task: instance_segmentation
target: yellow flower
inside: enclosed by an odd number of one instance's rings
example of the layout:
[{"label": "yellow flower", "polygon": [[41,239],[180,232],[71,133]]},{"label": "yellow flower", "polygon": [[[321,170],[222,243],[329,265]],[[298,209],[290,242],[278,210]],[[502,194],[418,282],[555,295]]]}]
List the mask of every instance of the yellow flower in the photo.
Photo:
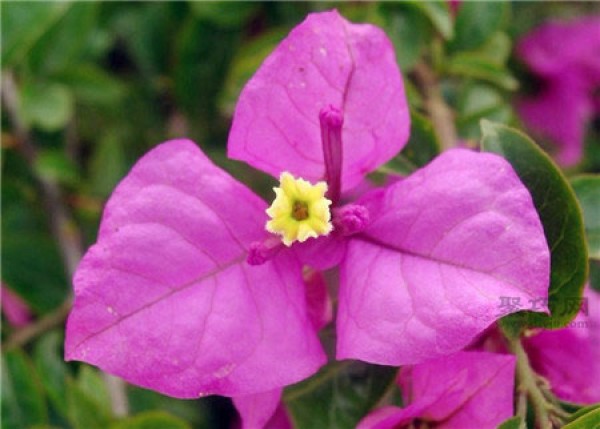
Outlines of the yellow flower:
[{"label": "yellow flower", "polygon": [[272,218],[266,224],[267,231],[281,235],[284,245],[289,246],[295,241],[304,242],[310,237],[316,237],[329,234],[332,229],[330,209],[331,201],[325,197],[328,185],[324,182],[319,182],[314,185],[301,178],[296,179],[289,172],[283,172],[280,177],[280,186],[273,188],[277,197],[265,212]]}]

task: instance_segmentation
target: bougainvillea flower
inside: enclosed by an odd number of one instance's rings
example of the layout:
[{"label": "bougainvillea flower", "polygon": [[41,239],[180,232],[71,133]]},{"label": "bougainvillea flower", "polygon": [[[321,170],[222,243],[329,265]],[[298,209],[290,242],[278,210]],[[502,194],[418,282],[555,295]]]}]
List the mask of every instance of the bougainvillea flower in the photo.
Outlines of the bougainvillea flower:
[{"label": "bougainvillea flower", "polygon": [[524,121],[528,127],[551,140],[559,147],[558,160],[565,165],[576,164],[582,157],[586,124],[596,115],[600,115],[600,101],[597,91],[600,85],[600,18],[594,17],[568,23],[550,22],[538,28],[521,40],[517,47],[517,54],[540,80],[540,88],[537,93],[520,101],[517,106]]},{"label": "bougainvillea flower", "polygon": [[374,411],[359,423],[358,429],[398,429],[407,427],[416,420],[426,422],[429,428],[450,429],[461,429],[475,427],[483,429],[492,429],[513,415],[513,400],[515,365],[515,356],[481,352],[459,352],[450,356],[410,367],[402,367],[399,382],[406,408],[388,406]]},{"label": "bougainvillea flower", "polygon": [[32,320],[32,316],[30,308],[24,300],[2,283],[0,286],[0,294],[1,296],[0,301],[2,312],[5,316],[8,322],[15,327],[21,327],[27,325]]},{"label": "bougainvillea flower", "polygon": [[[87,252],[75,276],[75,304],[67,325],[66,358],[84,360],[134,383],[180,398],[216,394],[251,400],[272,402],[278,389],[313,374],[326,359],[314,331],[323,321],[308,314],[303,265],[318,269],[341,265],[337,356],[395,365],[415,363],[463,349],[472,338],[508,311],[499,309],[502,295],[523,301],[548,295],[549,256],[543,230],[530,195],[507,162],[496,155],[459,149],[448,151],[410,177],[367,193],[354,202],[347,198],[366,175],[391,158],[406,144],[409,129],[408,108],[392,45],[382,31],[374,26],[350,24],[335,11],[309,15],[268,57],[240,95],[228,144],[228,154],[283,180],[270,208],[249,190],[211,163],[193,143],[183,140],[167,142],[143,157],[116,189],[105,208],[97,243]],[[245,417],[262,421],[264,414]],[[242,416],[248,410],[241,401]]]},{"label": "bougainvillea flower", "polygon": [[600,294],[587,286],[584,295],[582,309],[575,319],[566,327],[558,330],[544,330],[524,340],[524,345],[527,351],[534,369],[548,380],[553,391],[560,399],[581,404],[600,402]]}]

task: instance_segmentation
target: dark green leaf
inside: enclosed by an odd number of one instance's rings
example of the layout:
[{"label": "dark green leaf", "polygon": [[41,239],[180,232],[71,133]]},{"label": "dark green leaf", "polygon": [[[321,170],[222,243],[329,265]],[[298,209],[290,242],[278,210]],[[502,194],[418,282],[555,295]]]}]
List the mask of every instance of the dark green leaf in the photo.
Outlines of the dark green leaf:
[{"label": "dark green leaf", "polygon": [[415,8],[430,20],[434,27],[444,38],[448,40],[454,37],[452,22],[453,19],[450,13],[447,2],[437,1],[427,1],[414,0],[406,2],[406,4]]},{"label": "dark green leaf", "polygon": [[526,427],[525,423],[521,417],[516,416],[509,419],[500,424],[497,429],[526,429]]},{"label": "dark green leaf", "polygon": [[501,31],[508,22],[510,11],[510,4],[506,1],[487,1],[483,2],[471,1],[466,2],[462,2],[457,15],[455,23],[455,36],[451,43],[451,47],[454,51],[461,50],[471,50],[479,47],[488,41],[496,32]]},{"label": "dark green leaf", "polygon": [[26,355],[20,350],[3,353],[2,366],[2,429],[18,429],[27,428],[33,425],[47,423],[47,411],[42,389],[33,366]]},{"label": "dark green leaf", "polygon": [[582,296],[583,286],[587,276],[587,252],[583,224],[582,214],[573,191],[558,167],[551,160],[532,140],[520,132],[511,128],[483,120],[482,126],[482,150],[499,154],[509,161],[522,181],[529,190],[540,217],[551,253],[551,282],[549,290],[549,305],[552,315],[548,316],[543,314],[530,312],[525,313],[526,319],[522,320],[523,314],[512,315],[509,319],[530,326],[557,328],[565,326],[574,318],[579,310],[569,302]]},{"label": "dark green leaf", "polygon": [[124,141],[116,131],[109,132],[99,139],[95,147],[92,155],[90,167],[91,183],[94,193],[103,197],[107,197],[111,193],[118,182],[124,177],[127,172],[128,167],[124,152]]},{"label": "dark green leaf", "polygon": [[123,83],[101,69],[87,64],[78,66],[72,67],[57,75],[55,79],[69,88],[74,94],[76,101],[92,105],[108,106],[114,109],[115,105],[121,102],[126,94],[126,89]]},{"label": "dark green leaf", "polygon": [[478,139],[481,135],[480,124],[481,119],[487,119],[496,122],[505,123],[509,121],[511,117],[511,109],[507,102],[498,90],[490,85],[475,83],[464,85],[460,93],[457,105],[457,115],[456,124],[461,138]]},{"label": "dark green leaf", "polygon": [[571,183],[576,194],[583,211],[588,248],[590,258],[600,259],[600,175],[586,175],[573,178]]},{"label": "dark green leaf", "polygon": [[[67,407],[69,415],[69,420],[75,429],[104,429],[109,425],[110,419],[110,413],[103,405],[99,403],[95,397],[91,396],[87,386],[81,387],[81,381],[76,382],[69,379],[67,381]],[[86,380],[84,384],[89,382]]]},{"label": "dark green leaf", "polygon": [[33,167],[37,175],[46,180],[54,181],[62,184],[75,185],[80,181],[80,177],[76,164],[70,159],[66,155],[63,150],[47,149],[39,151]]},{"label": "dark green leaf", "polygon": [[600,425],[600,408],[596,408],[596,409],[582,415],[577,419],[563,426],[563,429],[597,429]]},{"label": "dark green leaf", "polygon": [[220,2],[216,1],[212,2],[206,2],[192,1],[189,3],[192,11],[198,18],[208,21],[220,27],[227,28],[237,28],[243,26],[256,12],[260,8],[260,4],[252,2],[244,2],[234,1]]},{"label": "dark green leaf", "polygon": [[402,151],[401,154],[418,167],[422,167],[428,163],[440,153],[440,144],[432,124],[428,118],[411,109],[411,126],[410,137],[408,143]]},{"label": "dark green leaf", "polygon": [[395,381],[397,369],[390,367],[370,365],[364,363],[344,361],[332,363],[324,367],[314,377],[287,389],[284,395],[284,399],[296,428],[301,429],[327,428],[332,429],[355,428],[358,421],[368,413],[385,394]]},{"label": "dark green leaf", "polygon": [[71,92],[65,86],[58,84],[31,83],[24,85],[21,91],[19,103],[20,103],[19,109],[22,120],[30,126],[37,127],[45,131],[56,131],[66,126],[72,115],[74,110],[73,99]]},{"label": "dark green leaf", "polygon": [[53,331],[42,336],[36,344],[33,353],[35,365],[39,374],[41,382],[53,406],[66,418],[68,414],[66,398],[66,384],[67,372],[66,365],[62,356],[63,346],[63,335],[57,331]]},{"label": "dark green leaf", "polygon": [[600,293],[600,261],[594,260],[590,260],[589,273],[589,282],[591,287]]},{"label": "dark green leaf", "polygon": [[191,429],[190,425],[184,421],[163,411],[149,411],[117,422],[110,426],[110,429]]},{"label": "dark green leaf", "polygon": [[397,60],[401,68],[406,71],[416,64],[420,57],[425,47],[430,32],[428,26],[428,22],[426,18],[418,8],[410,7],[408,3],[383,2],[380,6],[383,24],[387,34],[390,38],[395,48]]}]

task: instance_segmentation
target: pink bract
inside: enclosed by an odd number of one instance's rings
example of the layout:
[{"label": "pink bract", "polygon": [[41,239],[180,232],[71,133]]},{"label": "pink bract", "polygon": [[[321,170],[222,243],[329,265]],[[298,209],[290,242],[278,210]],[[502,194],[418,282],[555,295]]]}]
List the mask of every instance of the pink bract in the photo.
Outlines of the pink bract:
[{"label": "pink bract", "polygon": [[278,178],[283,170],[313,182],[323,179],[325,173],[319,119],[320,110],[330,105],[340,110],[344,116],[342,188],[346,191],[358,184],[366,174],[392,158],[407,142],[409,130],[409,114],[402,80],[391,43],[382,30],[369,24],[351,24],[335,11],[311,14],[289,34],[269,56],[243,90],[237,103],[228,145],[228,157],[241,160]]},{"label": "pink bract", "polygon": [[264,237],[265,204],[246,188],[210,162],[192,141],[178,140],[160,145],[142,158],[116,189],[106,206],[97,242],[84,257],[74,279],[76,300],[67,325],[66,358],[86,361],[136,384],[176,397],[190,398],[212,394],[233,396],[268,391],[310,376],[324,363],[325,357],[307,314],[300,266],[290,254],[283,253],[257,268],[245,264],[249,243]]},{"label": "pink bract", "polygon": [[596,91],[600,84],[600,17],[593,17],[570,22],[550,22],[538,28],[523,38],[517,46],[517,54],[539,78],[541,87],[538,93],[524,98],[518,103],[518,109],[526,125],[541,135],[553,141],[559,147],[558,160],[564,165],[569,166],[579,162],[583,154],[583,148],[586,124],[596,115],[600,114],[600,103]]},{"label": "pink bract", "polygon": [[524,339],[524,343],[534,369],[548,380],[552,389],[558,397],[564,400],[584,404],[600,403],[600,293],[593,290],[588,286],[585,290],[582,309],[575,319],[566,327],[558,330],[545,330],[531,337]]},{"label": "pink bract", "polygon": [[445,152],[428,165],[400,182],[366,195],[358,202],[367,208],[373,217],[367,229],[350,241],[346,255],[341,265],[337,357],[358,359],[381,364],[398,365],[415,363],[460,350],[469,344],[475,336],[503,315],[499,308],[502,296],[514,297],[525,303],[530,299],[547,297],[549,280],[549,253],[542,226],[529,193],[506,161],[496,155],[457,149]]},{"label": "pink bract", "polygon": [[492,429],[513,415],[513,398],[515,363],[515,356],[480,352],[460,352],[453,355],[402,369],[399,381],[406,407],[402,408],[390,406],[374,411],[359,424],[358,429],[393,429],[406,427],[416,418],[429,422],[429,427],[441,429],[460,429],[469,428]]}]

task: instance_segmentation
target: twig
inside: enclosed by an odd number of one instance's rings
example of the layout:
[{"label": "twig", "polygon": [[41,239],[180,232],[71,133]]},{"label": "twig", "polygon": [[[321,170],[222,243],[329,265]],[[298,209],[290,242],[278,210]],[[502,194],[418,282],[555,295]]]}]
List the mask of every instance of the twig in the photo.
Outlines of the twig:
[{"label": "twig", "polygon": [[541,429],[551,429],[553,426],[549,412],[552,407],[547,401],[539,387],[537,382],[537,378],[530,365],[529,359],[519,339],[511,340],[509,344],[511,349],[517,358],[516,368],[517,378],[519,385],[516,389],[526,392],[533,406],[537,422]]},{"label": "twig", "polygon": [[443,98],[437,77],[427,64],[420,62],[413,68],[413,75],[420,90],[424,98],[424,104],[431,118],[436,133],[443,149],[448,149],[457,145],[457,134],[454,122],[454,114]]},{"label": "twig", "polygon": [[[32,143],[30,132],[19,116],[17,90],[13,75],[10,71],[5,71],[2,77],[2,100],[13,127],[17,140],[17,148],[25,158],[33,171],[41,191],[43,202],[48,216],[51,232],[58,244],[65,266],[68,278],[72,278],[83,253],[79,231],[64,202],[60,187],[55,181],[35,173],[34,165],[38,156],[35,147]],[[63,323],[71,308],[73,295],[69,295],[61,306],[51,313],[43,317],[34,323],[17,331],[10,336],[4,345],[7,348],[22,346],[37,336]],[[121,417],[128,414],[128,405],[124,381],[105,374],[105,381],[110,393],[112,410],[115,416]]]}]

